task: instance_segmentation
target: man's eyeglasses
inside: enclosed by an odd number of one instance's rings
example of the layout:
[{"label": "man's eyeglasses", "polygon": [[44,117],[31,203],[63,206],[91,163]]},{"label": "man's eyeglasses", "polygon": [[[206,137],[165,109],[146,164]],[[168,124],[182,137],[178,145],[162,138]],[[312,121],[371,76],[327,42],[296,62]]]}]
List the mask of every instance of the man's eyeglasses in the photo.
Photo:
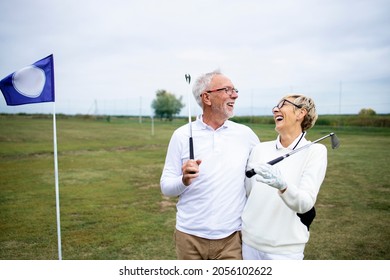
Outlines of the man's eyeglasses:
[{"label": "man's eyeglasses", "polygon": [[272,112],[274,112],[275,108],[279,109],[279,110],[285,105],[286,101],[287,103],[292,105],[298,108],[302,108],[303,105],[298,105],[286,99],[283,99],[283,100],[279,102],[280,103],[272,108]]},{"label": "man's eyeglasses", "polygon": [[213,90],[206,91],[206,93],[218,92],[219,91],[225,90],[225,94],[226,93],[230,96],[234,93],[238,94],[239,91],[235,88],[227,87],[223,87],[225,88],[221,88]]}]

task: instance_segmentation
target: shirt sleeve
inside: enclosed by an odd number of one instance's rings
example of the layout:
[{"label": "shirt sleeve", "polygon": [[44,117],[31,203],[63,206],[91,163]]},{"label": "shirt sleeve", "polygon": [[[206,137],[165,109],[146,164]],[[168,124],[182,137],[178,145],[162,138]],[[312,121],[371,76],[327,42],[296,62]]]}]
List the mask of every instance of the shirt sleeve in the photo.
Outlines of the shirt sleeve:
[{"label": "shirt sleeve", "polygon": [[168,148],[165,163],[160,181],[161,190],[164,195],[169,196],[179,196],[186,188],[182,181],[182,171],[181,148],[180,137],[176,131],[172,136]]},{"label": "shirt sleeve", "polygon": [[[251,162],[253,162],[253,158],[258,145],[259,143],[260,145],[260,140],[258,136],[254,133],[254,131],[249,128],[248,138],[250,149],[250,151],[246,166],[246,171],[252,169]],[[245,185],[246,193],[247,197],[248,197],[252,189],[252,179],[245,176]]]},{"label": "shirt sleeve", "polygon": [[309,153],[300,178],[298,182],[299,183],[289,182],[287,177],[287,190],[283,193],[279,192],[280,196],[287,206],[298,213],[304,213],[310,210],[314,206],[322,183],[325,177],[327,165],[327,150],[325,146],[321,144],[315,144],[309,149]]}]

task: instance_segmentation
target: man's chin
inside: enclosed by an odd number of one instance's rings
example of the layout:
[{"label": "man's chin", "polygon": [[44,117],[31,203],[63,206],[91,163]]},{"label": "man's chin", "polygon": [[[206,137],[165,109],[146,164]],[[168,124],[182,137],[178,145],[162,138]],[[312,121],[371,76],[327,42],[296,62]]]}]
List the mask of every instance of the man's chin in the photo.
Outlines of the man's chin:
[{"label": "man's chin", "polygon": [[233,116],[234,118],[234,112],[232,111],[228,112],[227,115],[228,119],[232,118]]}]

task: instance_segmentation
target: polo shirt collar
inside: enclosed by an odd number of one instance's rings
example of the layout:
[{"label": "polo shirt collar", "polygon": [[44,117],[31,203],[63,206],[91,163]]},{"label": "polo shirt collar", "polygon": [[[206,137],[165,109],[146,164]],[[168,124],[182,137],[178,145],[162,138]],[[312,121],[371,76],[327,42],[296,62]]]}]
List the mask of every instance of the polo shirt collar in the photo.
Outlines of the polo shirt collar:
[{"label": "polo shirt collar", "polygon": [[[207,129],[208,128],[213,129],[210,126],[203,122],[203,114],[201,114],[197,116],[197,120],[196,121],[203,129]],[[228,128],[230,124],[230,123],[227,119],[222,126],[217,129],[218,130],[222,128]]]}]

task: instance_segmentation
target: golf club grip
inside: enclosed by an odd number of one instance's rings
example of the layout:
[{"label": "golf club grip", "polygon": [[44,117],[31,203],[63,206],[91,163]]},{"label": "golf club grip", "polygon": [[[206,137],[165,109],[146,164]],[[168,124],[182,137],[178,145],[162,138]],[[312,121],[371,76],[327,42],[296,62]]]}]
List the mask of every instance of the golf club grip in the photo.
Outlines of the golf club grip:
[{"label": "golf club grip", "polygon": [[246,177],[250,178],[254,176],[256,173],[254,170],[255,169],[250,169],[252,170],[247,170],[246,173]]},{"label": "golf club grip", "polygon": [[[285,156],[281,156],[277,158],[266,163],[272,165],[273,165],[279,162],[285,158]],[[246,176],[249,178],[253,177],[256,173],[253,168],[252,170],[251,168],[251,170],[246,171]]]},{"label": "golf club grip", "polygon": [[193,140],[191,136],[189,139],[189,155],[190,159],[194,159],[194,155],[193,144]]}]

